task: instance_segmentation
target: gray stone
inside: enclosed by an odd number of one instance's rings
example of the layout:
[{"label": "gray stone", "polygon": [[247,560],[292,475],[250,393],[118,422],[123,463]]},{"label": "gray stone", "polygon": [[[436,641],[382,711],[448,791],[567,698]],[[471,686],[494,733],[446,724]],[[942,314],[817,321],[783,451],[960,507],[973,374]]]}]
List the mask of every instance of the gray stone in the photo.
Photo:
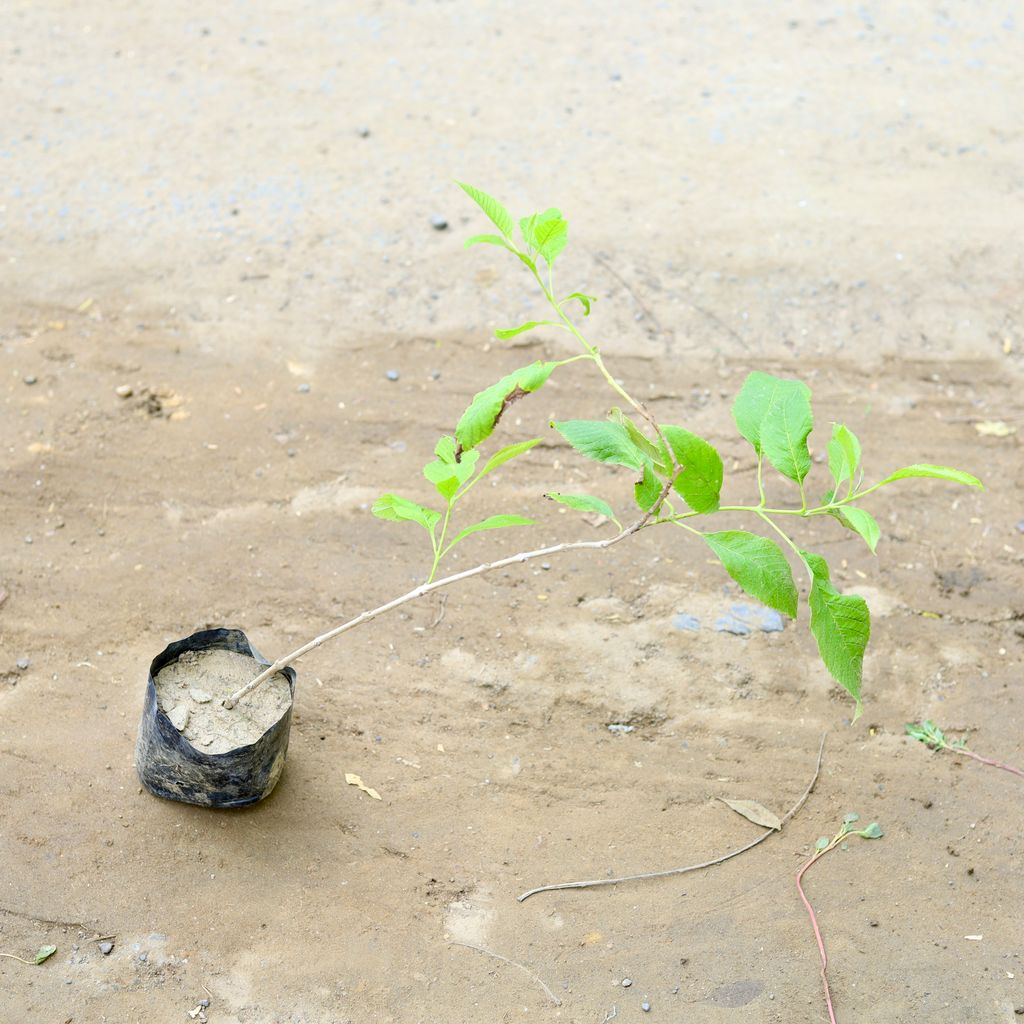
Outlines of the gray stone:
[{"label": "gray stone", "polygon": [[110,955],[114,947],[113,941],[103,941],[98,944],[98,947],[101,953],[105,956]]}]

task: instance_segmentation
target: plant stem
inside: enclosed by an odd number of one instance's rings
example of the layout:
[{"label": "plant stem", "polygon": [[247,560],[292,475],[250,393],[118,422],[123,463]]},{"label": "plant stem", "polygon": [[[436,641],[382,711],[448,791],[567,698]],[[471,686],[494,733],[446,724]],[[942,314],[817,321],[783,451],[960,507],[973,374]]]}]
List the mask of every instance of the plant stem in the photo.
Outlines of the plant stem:
[{"label": "plant stem", "polygon": [[810,859],[801,866],[796,875],[796,885],[800,896],[811,922],[821,960],[821,977],[824,989],[829,1016],[830,1024],[836,1024],[836,1020],[827,975],[828,959],[827,955],[815,912],[802,887],[802,880],[806,871],[826,853],[835,848],[843,835],[835,837],[828,846],[821,850],[816,850]]},{"label": "plant stem", "polygon": [[1015,767],[983,756],[963,747],[956,747],[946,744],[943,748],[955,753],[962,754],[975,760],[983,764],[1004,770],[1020,777],[1024,778],[1024,771]]},{"label": "plant stem", "polygon": [[37,966],[37,961],[24,959],[13,954],[5,953],[0,952],[0,957],[10,958],[27,965],[33,966]]},{"label": "plant stem", "polygon": [[443,546],[450,518],[453,503],[452,499],[448,499],[443,519],[442,527],[439,539],[434,543],[434,557],[432,566],[427,581],[429,583],[433,581],[441,558],[446,552]]},{"label": "plant stem", "polygon": [[507,566],[572,550],[605,549],[657,522],[648,513],[610,538],[599,541],[567,542],[517,554],[491,562],[487,562],[432,582],[424,583],[405,594],[376,608],[369,610],[313,639],[291,653],[279,659],[253,679],[223,701],[223,706],[228,710],[233,709],[238,702],[275,674],[326,642],[354,628],[402,605],[448,585]]}]

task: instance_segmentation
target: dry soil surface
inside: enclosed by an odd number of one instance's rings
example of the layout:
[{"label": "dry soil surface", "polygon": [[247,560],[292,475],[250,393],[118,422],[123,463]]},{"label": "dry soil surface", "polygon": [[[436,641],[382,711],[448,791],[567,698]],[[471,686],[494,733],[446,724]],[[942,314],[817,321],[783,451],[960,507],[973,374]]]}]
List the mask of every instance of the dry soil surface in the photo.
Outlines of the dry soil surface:
[{"label": "dry soil surface", "polygon": [[[0,951],[29,956],[44,943],[59,949],[41,968],[0,959],[3,1022],[186,1022],[204,999],[209,1022],[333,1024],[520,1021],[811,1024],[825,1019],[816,950],[792,877],[814,843],[850,810],[885,826],[885,839],[832,854],[807,877],[827,941],[840,1021],[1010,1024],[1024,1008],[1021,781],[908,741],[903,723],[926,716],[1000,760],[1022,763],[1022,290],[1024,23],[1019,9],[912,1],[903,5],[345,4],[223,5],[205,17],[190,4],[10,3],[3,19],[0,335]],[[541,312],[526,274],[496,250],[464,252],[462,238],[487,226],[449,181],[454,175],[496,192],[518,212],[561,203],[573,225],[559,280],[600,297],[591,328],[616,373],[661,419],[702,433],[723,451],[730,499],[755,497],[752,454],[732,425],[727,404],[752,368],[803,378],[815,389],[817,456],[835,419],[860,434],[870,477],[915,461],[949,462],[985,477],[985,493],[913,480],[871,498],[883,534],[877,559],[836,522],[799,524],[800,541],[831,558],[838,586],[867,595],[874,615],[861,720],[818,662],[804,613],[781,632],[720,633],[715,623],[743,599],[697,538],[659,527],[611,548],[508,569],[402,608],[300,661],[289,762],[273,796],[246,811],[216,812],[158,800],[140,789],[131,758],[148,663],[167,643],[206,626],[240,626],[269,658],[417,584],[428,568],[421,530],[372,518],[368,506],[382,490],[429,498],[419,469],[475,391],[531,359],[573,355],[568,335],[541,331],[497,344],[490,331]],[[535,543],[609,535],[541,498],[545,490],[593,491],[628,509],[631,476],[578,460],[547,427],[549,417],[602,417],[612,401],[583,363],[566,369],[503,420],[500,440],[545,439],[467,498],[467,512],[533,515],[535,528],[470,537],[452,568]],[[825,730],[824,764],[813,795],[781,834],[721,867],[673,878],[515,899],[538,883],[658,870],[710,859],[759,834],[717,798],[752,798],[782,813],[805,789]],[[356,773],[382,800],[344,783]],[[795,497],[773,479],[772,501]]]}]

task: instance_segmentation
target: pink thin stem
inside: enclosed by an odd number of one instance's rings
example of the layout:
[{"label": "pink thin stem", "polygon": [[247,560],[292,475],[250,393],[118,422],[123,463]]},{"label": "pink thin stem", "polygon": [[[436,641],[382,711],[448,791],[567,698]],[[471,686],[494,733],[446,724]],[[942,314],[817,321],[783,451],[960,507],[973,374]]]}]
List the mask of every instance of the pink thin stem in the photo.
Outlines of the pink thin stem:
[{"label": "pink thin stem", "polygon": [[828,959],[814,909],[805,894],[801,883],[804,873],[825,853],[834,847],[830,846],[811,857],[799,870],[796,875],[796,885],[801,899],[810,918],[821,960],[821,975],[829,1016],[830,1024],[837,1024],[832,1002],[827,976]]},{"label": "pink thin stem", "polygon": [[1024,771],[1013,766],[985,757],[965,748],[955,747],[947,747],[953,752],[967,756],[981,763],[1007,771],[1020,777],[1024,777]]}]

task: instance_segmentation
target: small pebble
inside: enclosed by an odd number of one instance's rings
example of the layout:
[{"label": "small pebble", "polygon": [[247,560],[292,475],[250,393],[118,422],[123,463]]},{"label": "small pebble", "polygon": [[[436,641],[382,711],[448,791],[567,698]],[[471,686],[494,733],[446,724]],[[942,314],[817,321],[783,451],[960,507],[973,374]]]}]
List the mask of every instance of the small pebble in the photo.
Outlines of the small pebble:
[{"label": "small pebble", "polygon": [[37,384],[37,377],[31,374],[23,376],[23,381],[26,385],[31,386]]},{"label": "small pebble", "polygon": [[31,545],[33,542],[33,538],[30,536],[25,536],[24,541],[27,544]]},{"label": "small pebble", "polygon": [[117,395],[122,399],[126,399],[132,396],[134,392],[131,385],[124,384],[119,386],[115,389]]},{"label": "small pebble", "polygon": [[630,987],[633,983],[630,978],[624,978],[621,982],[622,988],[626,988]]},{"label": "small pebble", "polygon": [[367,126],[362,126],[356,130],[358,134],[361,138],[368,138],[371,134],[371,129]]},{"label": "small pebble", "polygon": [[113,942],[107,941],[103,941],[98,944],[98,947],[101,953],[105,956],[110,955],[113,949]]},{"label": "small pebble", "polygon": [[431,371],[430,378],[435,381],[441,379],[441,371],[436,369]]},{"label": "small pebble", "polygon": [[430,219],[431,226],[438,231],[442,231],[448,229],[448,221],[442,216],[438,214],[433,214]]},{"label": "small pebble", "polygon": [[29,658],[20,658],[16,663],[18,670],[24,671],[28,669],[31,663]]},{"label": "small pebble", "polygon": [[139,954],[138,959],[139,961],[144,963],[148,961],[148,953],[143,952]]},{"label": "small pebble", "polygon": [[189,691],[190,697],[197,703],[207,703],[212,701],[212,695],[202,690],[195,688],[190,688]]},{"label": "small pebble", "polygon": [[647,1001],[641,1002],[641,1010],[646,1013],[646,1012],[650,1012],[651,1008],[651,1004]]},{"label": "small pebble", "polygon": [[1024,519],[1020,519],[1016,524],[1016,528],[1018,532],[1024,533]]},{"label": "small pebble", "polygon": [[199,1005],[204,1009],[210,1007],[210,1001],[207,997],[199,1001]]},{"label": "small pebble", "polygon": [[393,369],[386,371],[385,375],[387,380],[395,382],[399,380],[400,376],[399,372]]},{"label": "small pebble", "polygon": [[298,384],[297,391],[304,394],[309,393],[311,389],[311,384],[307,383]]},{"label": "small pebble", "polygon": [[543,562],[540,566],[541,569],[547,571],[545,570],[550,570],[551,566],[551,564],[547,562]]}]

